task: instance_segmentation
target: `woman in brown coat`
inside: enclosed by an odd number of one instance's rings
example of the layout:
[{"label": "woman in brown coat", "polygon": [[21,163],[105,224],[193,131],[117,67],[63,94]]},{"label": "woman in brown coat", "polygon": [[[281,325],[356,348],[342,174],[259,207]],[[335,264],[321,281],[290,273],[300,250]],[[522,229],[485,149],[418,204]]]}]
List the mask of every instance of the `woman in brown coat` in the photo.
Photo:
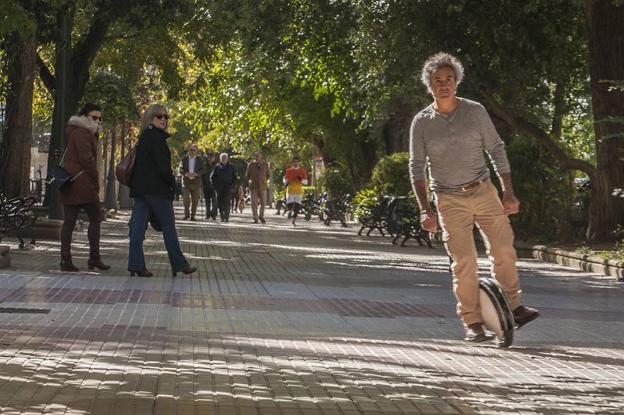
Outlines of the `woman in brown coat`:
[{"label": "woman in brown coat", "polygon": [[76,272],[80,270],[72,263],[71,248],[72,235],[78,215],[81,209],[87,214],[89,222],[88,237],[90,247],[88,265],[89,270],[96,268],[104,270],[111,268],[102,262],[99,249],[100,241],[100,214],[99,181],[97,166],[97,136],[99,132],[102,113],[100,106],[93,104],[86,104],[77,116],[71,117],[66,126],[66,136],[67,146],[63,158],[63,166],[73,177],[72,183],[60,193],[60,201],[64,206],[64,220],[61,233],[61,261],[60,266],[62,271]]}]

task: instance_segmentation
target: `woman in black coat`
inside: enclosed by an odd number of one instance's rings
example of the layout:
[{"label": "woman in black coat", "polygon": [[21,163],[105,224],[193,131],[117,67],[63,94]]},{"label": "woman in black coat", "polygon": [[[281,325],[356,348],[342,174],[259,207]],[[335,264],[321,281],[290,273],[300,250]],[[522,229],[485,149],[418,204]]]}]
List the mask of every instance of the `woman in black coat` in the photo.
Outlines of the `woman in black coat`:
[{"label": "woman in black coat", "polygon": [[174,278],[179,270],[185,274],[190,274],[196,271],[196,267],[191,267],[181,251],[176,229],[173,202],[175,191],[175,180],[171,166],[171,154],[166,141],[169,136],[167,129],[169,116],[166,107],[156,104],[151,106],[144,112],[141,124],[141,132],[137,148],[136,158],[130,185],[130,196],[134,198],[134,207],[133,212],[134,222],[131,229],[130,236],[128,269],[132,276],[136,274],[143,277],[149,277],[153,275],[146,267],[143,249],[143,242],[148,221],[153,215],[161,227]]}]

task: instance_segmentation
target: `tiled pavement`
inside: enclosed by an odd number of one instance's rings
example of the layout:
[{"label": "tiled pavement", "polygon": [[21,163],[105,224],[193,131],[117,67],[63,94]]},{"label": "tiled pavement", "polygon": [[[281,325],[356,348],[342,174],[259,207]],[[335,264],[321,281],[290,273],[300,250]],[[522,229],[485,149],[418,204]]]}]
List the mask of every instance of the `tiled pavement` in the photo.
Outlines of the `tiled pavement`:
[{"label": "tiled pavement", "polygon": [[[541,309],[543,317],[519,331],[511,349],[464,344],[454,308],[446,257],[440,249],[427,249],[410,242],[407,248],[394,247],[383,237],[358,237],[354,226],[345,229],[306,222],[294,230],[283,218],[270,215],[266,226],[251,225],[248,212],[225,225],[211,222],[178,222],[183,250],[200,271],[194,277],[171,278],[160,234],[150,230],[145,244],[149,268],[157,273],[155,278],[132,278],[127,275],[127,214],[103,224],[103,258],[114,267],[108,272],[61,273],[58,269],[58,243],[42,241],[29,251],[13,250],[13,269],[0,271],[0,414],[8,414],[298,414],[408,414],[535,413],[564,414],[624,413],[624,285],[611,278],[582,273],[535,261],[520,262],[525,302]],[[78,266],[85,267],[86,236],[84,231],[75,233],[74,254]]]}]

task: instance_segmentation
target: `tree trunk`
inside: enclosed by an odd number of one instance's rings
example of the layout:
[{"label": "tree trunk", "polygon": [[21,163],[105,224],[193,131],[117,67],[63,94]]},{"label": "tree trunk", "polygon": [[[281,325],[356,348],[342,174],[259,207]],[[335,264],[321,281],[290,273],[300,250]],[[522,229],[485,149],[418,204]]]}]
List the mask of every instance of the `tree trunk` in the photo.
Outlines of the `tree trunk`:
[{"label": "tree trunk", "polygon": [[34,33],[23,38],[18,34],[12,35],[7,43],[8,78],[9,90],[6,106],[7,122],[6,138],[3,144],[5,148],[3,152],[6,158],[0,168],[0,185],[8,197],[26,196],[30,189],[30,172],[32,133],[32,107],[35,72],[36,41]]},{"label": "tree trunk", "polygon": [[391,154],[398,152],[405,152],[409,150],[409,129],[412,113],[403,111],[393,114],[391,118],[387,120],[383,127],[383,135],[386,153]]},{"label": "tree trunk", "polygon": [[592,191],[588,235],[592,239],[609,239],[616,226],[624,224],[624,198],[611,196],[614,188],[624,188],[624,122],[609,120],[613,117],[622,117],[624,113],[624,90],[611,90],[612,81],[624,82],[624,5],[616,6],[612,0],[594,0],[588,3],[589,49],[589,56],[592,97],[592,104],[596,141],[597,177],[592,182]]},{"label": "tree trunk", "polygon": [[105,200],[104,204],[107,210],[113,209],[117,210],[116,193],[115,165],[116,139],[117,124],[116,120],[113,124],[112,131],[110,149],[110,156],[108,160],[108,166],[106,180],[106,189]]},{"label": "tree trunk", "polygon": [[[58,29],[56,44],[54,106],[48,160],[48,172],[61,161],[65,148],[65,124],[68,120],[73,109],[69,98],[72,87],[69,65],[69,61],[71,54],[71,34],[73,22],[73,9],[69,4],[59,10],[57,17]],[[58,192],[48,185],[44,204],[49,207],[49,219],[63,219],[63,213]]]}]

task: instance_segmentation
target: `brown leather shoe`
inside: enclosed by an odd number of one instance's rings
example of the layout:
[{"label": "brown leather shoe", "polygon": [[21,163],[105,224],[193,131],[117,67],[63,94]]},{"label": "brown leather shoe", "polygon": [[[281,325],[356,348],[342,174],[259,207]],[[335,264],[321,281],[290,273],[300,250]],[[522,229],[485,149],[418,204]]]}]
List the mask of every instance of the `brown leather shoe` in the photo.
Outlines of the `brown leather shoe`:
[{"label": "brown leather shoe", "polygon": [[521,305],[513,310],[513,315],[517,330],[523,326],[539,317],[539,311],[535,309]]},{"label": "brown leather shoe", "polygon": [[491,334],[487,334],[483,328],[482,323],[474,323],[465,327],[465,341],[477,343],[493,339],[493,337]]}]

